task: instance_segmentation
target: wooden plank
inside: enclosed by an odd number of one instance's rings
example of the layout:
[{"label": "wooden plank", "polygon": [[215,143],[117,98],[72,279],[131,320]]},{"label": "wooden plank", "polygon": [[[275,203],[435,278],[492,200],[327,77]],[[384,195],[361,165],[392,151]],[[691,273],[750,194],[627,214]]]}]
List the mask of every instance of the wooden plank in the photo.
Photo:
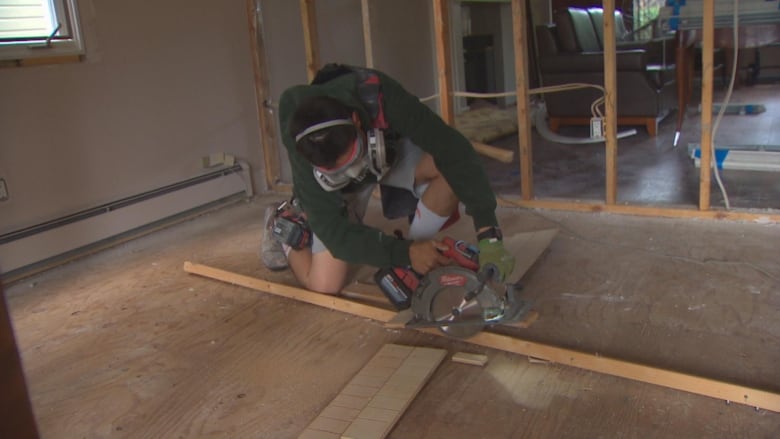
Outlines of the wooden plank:
[{"label": "wooden plank", "polygon": [[516,88],[517,95],[519,148],[520,160],[521,194],[523,199],[528,200],[533,199],[533,184],[531,127],[530,114],[528,110],[529,104],[529,96],[528,85],[529,81],[528,68],[528,47],[526,23],[527,9],[526,0],[512,0],[511,4],[515,62]]},{"label": "wooden plank", "polygon": [[780,211],[775,210],[760,212],[756,212],[733,210],[699,210],[688,207],[665,207],[617,204],[613,205],[608,205],[601,203],[583,202],[572,200],[541,199],[527,200],[515,199],[508,197],[498,197],[498,206],[509,207],[534,208],[569,211],[598,213],[602,212],[629,215],[653,217],[744,221],[748,221],[764,223],[780,223]]},{"label": "wooden plank", "polygon": [[[780,413],[780,394],[739,385],[610,358],[520,339],[505,335],[483,331],[470,338],[461,341],[545,360],[583,369],[701,395],[774,411]],[[264,280],[185,261],[184,268],[186,272],[263,291],[350,314],[383,322],[387,322],[395,316],[395,312],[366,305],[359,304],[337,297],[316,293],[290,286],[272,283]],[[441,332],[435,329],[416,329],[430,334],[444,336]]]},{"label": "wooden plank", "polygon": [[714,0],[704,0],[703,5],[702,89],[701,135],[701,154],[699,200],[699,209],[705,211],[710,209],[710,194],[712,158],[713,149],[712,128],[713,81],[714,45]]},{"label": "wooden plank", "polygon": [[514,253],[515,257],[515,267],[507,282],[515,284],[521,280],[522,278],[547,249],[558,232],[558,229],[547,229],[538,231],[521,233],[517,233],[503,238],[505,247]]},{"label": "wooden plank", "polygon": [[603,27],[605,99],[605,140],[606,176],[605,201],[607,205],[614,205],[617,201],[617,83],[615,23],[615,0],[603,0]]},{"label": "wooden plank", "polygon": [[487,157],[492,158],[501,162],[506,163],[512,163],[514,155],[513,151],[508,150],[501,148],[496,147],[486,144],[479,142],[471,141],[472,145],[477,152]]},{"label": "wooden plank", "polygon": [[437,76],[439,93],[440,113],[442,119],[448,124],[454,126],[455,121],[453,104],[451,95],[452,85],[451,76],[449,18],[449,13],[448,0],[433,0],[434,36],[436,51]]},{"label": "wooden plank", "polygon": [[261,10],[259,4],[259,0],[246,0],[247,15],[250,37],[250,50],[254,79],[256,109],[258,116],[259,128],[263,154],[266,185],[266,189],[271,189],[280,179],[280,167],[274,117],[269,112],[265,104],[270,101],[270,89],[267,68],[263,30],[259,27]]},{"label": "wooden plank", "polygon": [[334,437],[364,439],[380,439],[386,436],[441,362],[446,354],[446,350],[390,344],[386,344],[375,355],[307,427],[298,439]]},{"label": "wooden plank", "polygon": [[204,265],[185,262],[183,269],[187,272],[225,281],[234,284],[315,305],[383,322],[392,318],[396,312],[354,302],[332,295],[315,293],[295,287],[274,283],[261,279],[242,275]]},{"label": "wooden plank", "polygon": [[316,19],[316,12],[314,4],[314,0],[300,0],[300,10],[303,28],[303,33],[306,58],[307,77],[310,83],[320,66],[318,47],[319,46]]},{"label": "wooden plank", "polygon": [[454,362],[471,365],[484,366],[488,361],[488,356],[481,354],[468,353],[462,352],[458,352],[452,356],[451,360]]}]

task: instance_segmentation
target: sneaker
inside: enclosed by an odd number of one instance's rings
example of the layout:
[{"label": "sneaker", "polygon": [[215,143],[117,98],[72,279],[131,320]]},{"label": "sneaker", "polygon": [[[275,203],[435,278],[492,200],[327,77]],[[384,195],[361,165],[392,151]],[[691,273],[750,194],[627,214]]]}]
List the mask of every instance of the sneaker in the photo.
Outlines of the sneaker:
[{"label": "sneaker", "polygon": [[269,269],[275,271],[282,270],[288,267],[287,259],[281,242],[277,241],[273,236],[272,230],[276,214],[277,206],[273,205],[267,207],[264,216],[264,222],[265,226],[262,238],[260,253],[263,264]]}]

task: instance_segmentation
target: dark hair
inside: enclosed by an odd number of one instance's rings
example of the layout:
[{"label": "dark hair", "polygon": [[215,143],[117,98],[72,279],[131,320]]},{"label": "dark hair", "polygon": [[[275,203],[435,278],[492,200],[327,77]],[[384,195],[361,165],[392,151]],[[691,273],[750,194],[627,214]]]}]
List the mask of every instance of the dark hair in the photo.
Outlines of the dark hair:
[{"label": "dark hair", "polygon": [[[296,150],[307,160],[315,166],[326,167],[334,167],[337,161],[350,147],[357,136],[355,125],[337,125],[312,132],[296,142]],[[313,125],[331,120],[346,119],[351,119],[353,111],[346,105],[334,98],[326,96],[313,96],[303,100],[294,112],[289,125],[289,134],[294,140],[297,135]]]}]

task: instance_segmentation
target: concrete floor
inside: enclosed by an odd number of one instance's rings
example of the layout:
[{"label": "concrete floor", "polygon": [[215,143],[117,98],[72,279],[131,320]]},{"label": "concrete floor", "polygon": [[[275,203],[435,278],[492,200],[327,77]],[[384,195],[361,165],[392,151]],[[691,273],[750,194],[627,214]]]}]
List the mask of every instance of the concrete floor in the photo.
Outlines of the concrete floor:
[{"label": "concrete floor", "polygon": [[[278,282],[295,284],[289,272],[269,273],[261,267],[257,255],[263,207],[271,199],[262,197],[250,203],[241,203],[29,278],[7,289],[8,301],[40,430],[44,438],[125,437],[295,438],[386,342],[487,354],[490,362],[482,368],[444,361],[392,431],[390,438],[669,438],[779,438],[780,414],[710,398],[554,364],[537,364],[522,356],[409,330],[391,330],[371,321],[184,273],[181,265],[188,260]],[[764,389],[780,393],[780,295],[780,224],[645,218],[618,215],[557,212],[502,208],[498,214],[507,234],[558,227],[560,233],[525,280],[525,292],[541,316],[529,329],[501,328],[501,332],[534,341]],[[379,217],[375,204],[370,215]]]},{"label": "concrete floor", "polygon": [[[658,136],[650,137],[643,127],[637,127],[638,134],[618,141],[618,202],[645,205],[678,205],[697,206],[699,193],[699,171],[688,156],[688,143],[700,143],[701,129],[698,100],[695,96],[685,118],[682,135],[677,147],[672,147],[678,112],[673,112],[660,123]],[[582,145],[560,144],[546,140],[534,130],[532,135],[535,196],[539,198],[555,198],[604,201],[605,196],[605,157],[603,144]],[[777,145],[780,149],[780,84],[763,84],[750,87],[741,87],[734,92],[730,103],[763,104],[767,112],[755,115],[737,116],[724,116],[715,138],[716,145]],[[780,172],[768,172],[724,170],[721,174],[732,208],[780,209]],[[516,194],[520,192],[519,165],[516,159],[513,164],[503,164],[486,158],[485,162],[498,192]],[[575,137],[588,137],[588,127],[562,127],[560,134]],[[517,136],[509,136],[489,143],[493,145],[517,150]],[[711,203],[713,207],[724,207],[723,197],[713,178]],[[714,102],[721,102],[726,91],[718,88],[715,92]]]}]

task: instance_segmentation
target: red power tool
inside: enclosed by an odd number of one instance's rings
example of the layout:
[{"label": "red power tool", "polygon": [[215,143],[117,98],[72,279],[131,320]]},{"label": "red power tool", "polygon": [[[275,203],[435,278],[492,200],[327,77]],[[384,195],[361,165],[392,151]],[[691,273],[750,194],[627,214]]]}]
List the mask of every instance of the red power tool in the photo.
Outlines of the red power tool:
[{"label": "red power tool", "polygon": [[446,238],[442,241],[449,249],[442,254],[454,261],[453,265],[437,268],[422,277],[410,268],[392,267],[379,270],[375,275],[375,282],[398,311],[409,310],[412,316],[405,326],[414,328],[436,327],[446,334],[457,338],[467,338],[479,332],[486,326],[515,322],[523,319],[530,309],[531,303],[519,297],[520,287],[514,282],[501,283],[497,281],[497,268],[490,264],[480,270],[478,249],[463,241]]},{"label": "red power tool", "polygon": [[298,206],[294,198],[291,202],[285,201],[278,206],[276,210],[276,215],[271,232],[275,239],[297,250],[311,246],[312,242],[312,234],[305,217],[303,213]]},{"label": "red power tool", "polygon": [[[398,311],[411,307],[412,296],[419,286],[422,277],[412,269],[408,267],[389,267],[378,270],[375,276],[375,281],[386,296]],[[449,248],[441,253],[454,261],[457,266],[466,268],[475,272],[479,270],[478,250],[474,247],[462,240],[455,240],[450,237],[445,237],[442,242]]]}]

